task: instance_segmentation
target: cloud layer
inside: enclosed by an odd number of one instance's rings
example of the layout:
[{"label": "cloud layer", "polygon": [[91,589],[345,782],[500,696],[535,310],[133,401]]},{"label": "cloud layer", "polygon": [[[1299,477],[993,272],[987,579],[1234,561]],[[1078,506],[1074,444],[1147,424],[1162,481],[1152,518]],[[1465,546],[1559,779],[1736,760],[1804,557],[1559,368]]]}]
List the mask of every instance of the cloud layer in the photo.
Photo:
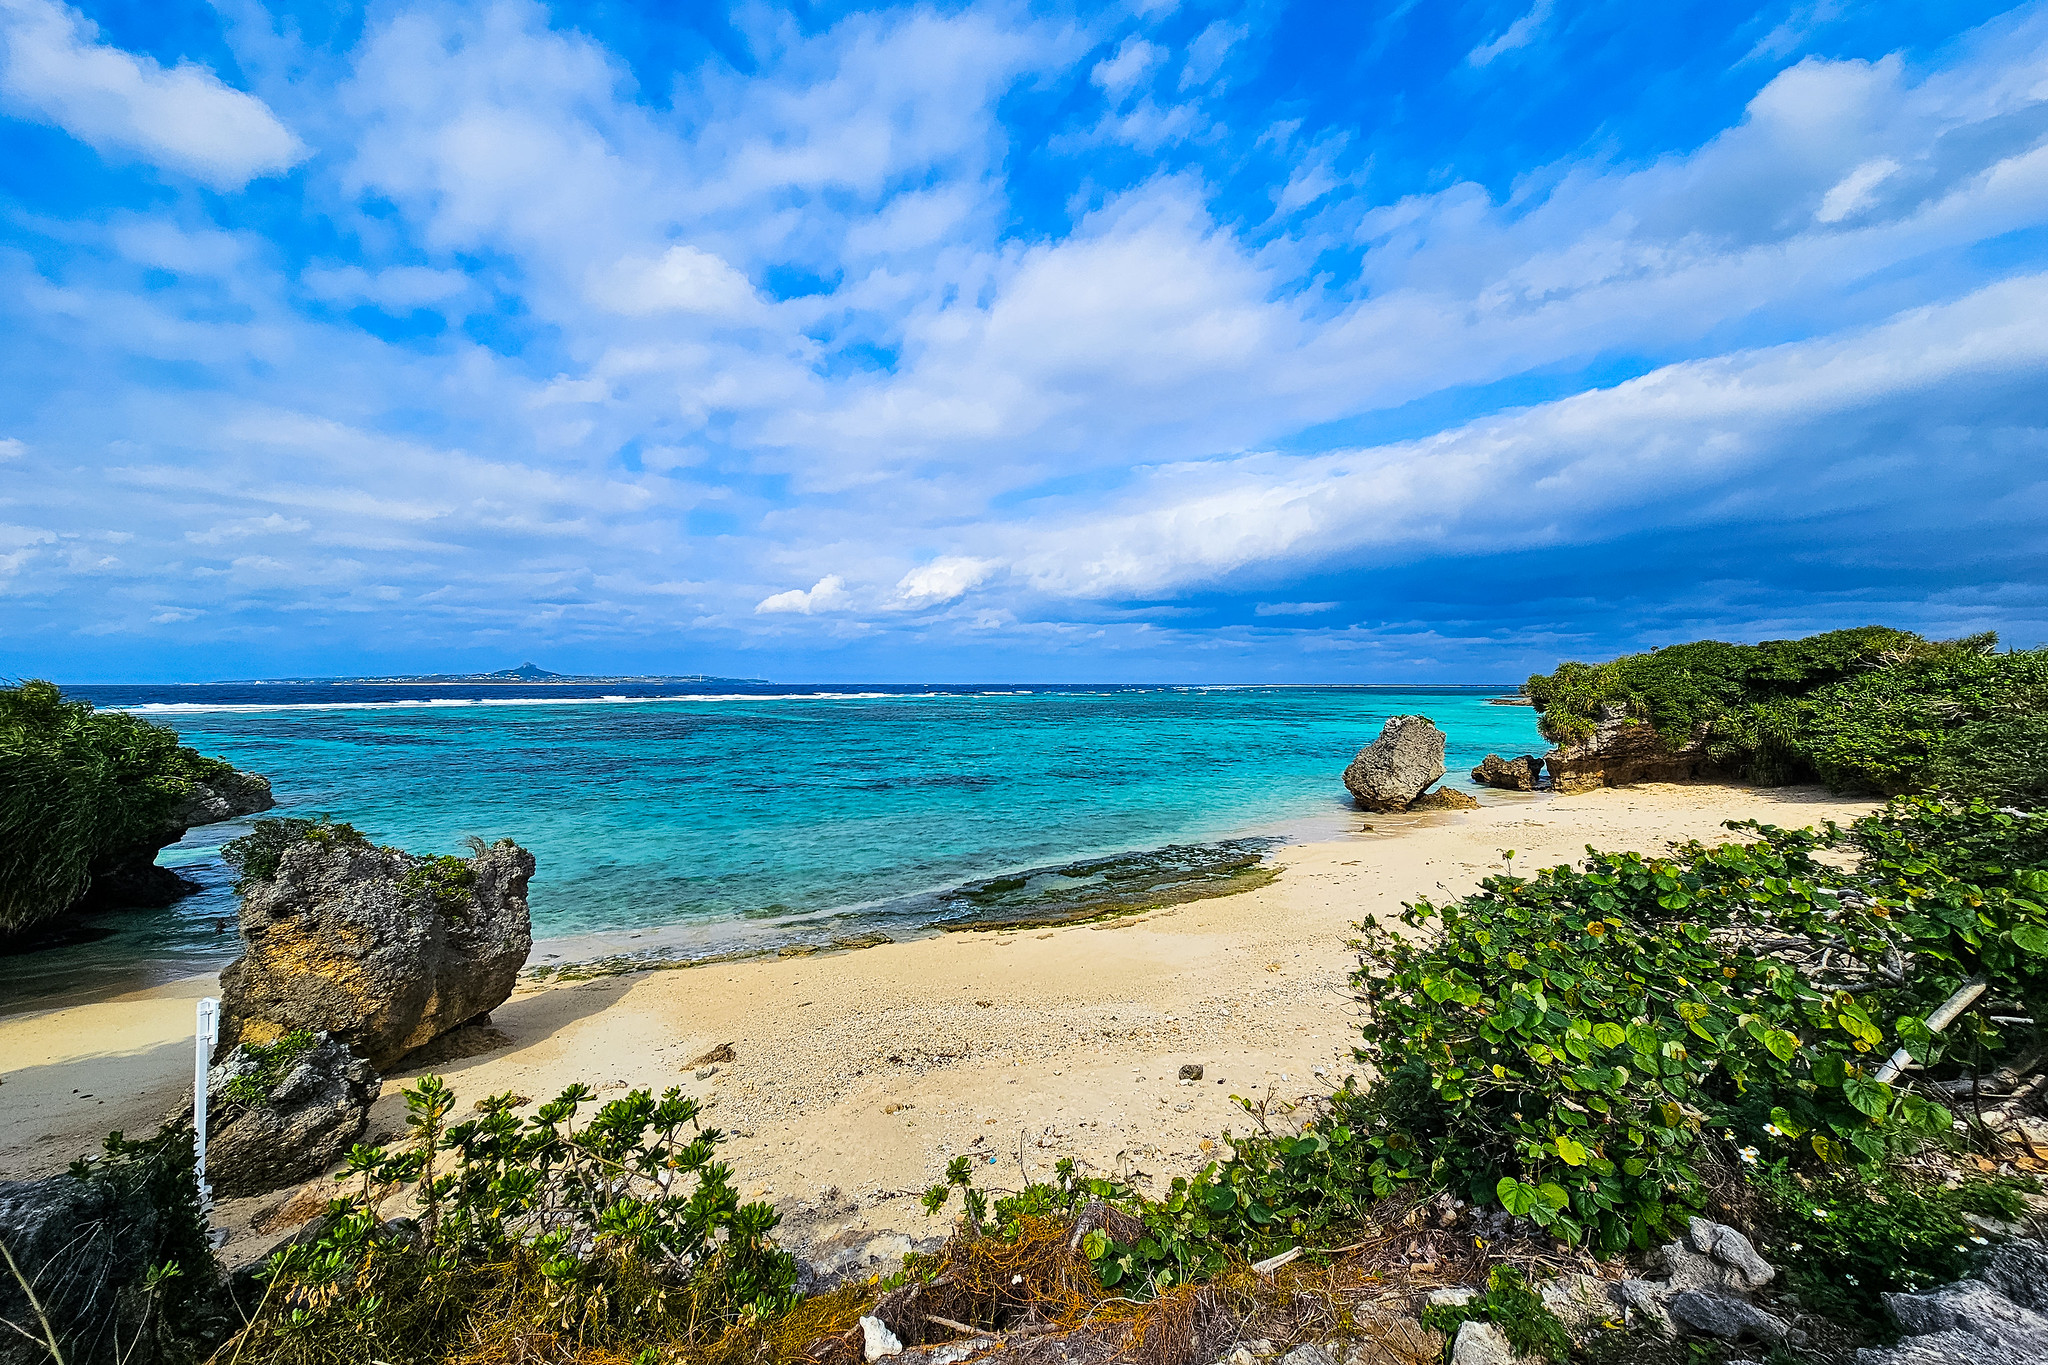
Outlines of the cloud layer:
[{"label": "cloud layer", "polygon": [[[1416,106],[1471,109],[1470,124],[1377,115],[1353,102],[1360,69],[1329,74],[1308,11],[888,6],[811,27],[757,8],[669,31],[588,29],[535,3],[391,3],[314,34],[246,6],[149,30],[46,0],[0,0],[0,103],[14,150],[0,268],[8,357],[0,457],[0,670],[102,676],[235,674],[502,661],[840,677],[1510,677],[1558,658],[1705,632],[1747,637],[1870,620],[2046,637],[2042,475],[2048,384],[2048,8],[2037,4],[1921,32],[1766,13],[1700,35],[1632,98],[1572,44],[1646,52],[1651,38],[1567,5],[1385,19],[1346,48]],[[1492,110],[1516,91],[1531,111],[1565,90],[1601,120],[1576,130]],[[1670,87],[1720,91],[1674,127]]]}]

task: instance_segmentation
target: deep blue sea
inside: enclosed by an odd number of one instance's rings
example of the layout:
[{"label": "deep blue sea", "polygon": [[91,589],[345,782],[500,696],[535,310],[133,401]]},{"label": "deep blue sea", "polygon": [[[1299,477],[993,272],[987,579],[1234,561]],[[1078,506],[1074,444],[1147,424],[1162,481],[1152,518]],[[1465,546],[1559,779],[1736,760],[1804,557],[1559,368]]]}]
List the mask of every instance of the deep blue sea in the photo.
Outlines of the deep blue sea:
[{"label": "deep blue sea", "polygon": [[[878,929],[901,937],[961,913],[957,889],[1023,873],[1077,878],[1090,859],[1250,837],[1315,837],[1358,826],[1340,772],[1390,714],[1425,713],[1447,734],[1452,784],[1486,753],[1543,752],[1530,708],[1486,704],[1510,687],[644,686],[235,685],[66,688],[68,693],[175,727],[185,743],[270,777],[283,815],[328,815],[413,852],[461,852],[464,836],[514,837],[539,859],[531,894],[539,961],[635,950],[696,955]],[[237,822],[197,829],[161,857],[206,888],[169,909],[103,917],[99,937],[0,960],[0,998],[19,1005],[216,968],[234,954],[234,899],[219,845],[247,829]],[[1082,871],[1117,876],[1113,860]]]}]

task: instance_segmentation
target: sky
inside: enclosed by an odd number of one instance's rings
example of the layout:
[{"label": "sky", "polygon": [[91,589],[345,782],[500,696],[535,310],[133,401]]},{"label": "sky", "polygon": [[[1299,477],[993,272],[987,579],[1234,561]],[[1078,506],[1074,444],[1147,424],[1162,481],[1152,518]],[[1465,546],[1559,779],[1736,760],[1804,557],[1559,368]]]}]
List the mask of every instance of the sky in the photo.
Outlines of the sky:
[{"label": "sky", "polygon": [[0,675],[144,682],[494,668],[882,681],[1484,682],[1700,636],[1751,641],[1874,622],[2039,645],[2048,627],[2048,4],[1440,2],[855,5],[0,0]]}]

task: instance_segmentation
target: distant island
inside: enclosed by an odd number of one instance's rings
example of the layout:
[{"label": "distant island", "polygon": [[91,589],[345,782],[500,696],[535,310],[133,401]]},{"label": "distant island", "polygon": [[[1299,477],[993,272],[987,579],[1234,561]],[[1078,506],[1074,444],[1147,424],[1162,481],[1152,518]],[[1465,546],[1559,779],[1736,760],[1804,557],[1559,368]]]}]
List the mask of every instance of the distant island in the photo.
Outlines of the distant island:
[{"label": "distant island", "polygon": [[306,677],[230,680],[249,685],[515,685],[537,686],[621,684],[713,684],[768,685],[768,679],[719,677],[710,675],[566,675],[545,670],[530,661],[512,668],[486,673],[407,675],[367,677]]}]

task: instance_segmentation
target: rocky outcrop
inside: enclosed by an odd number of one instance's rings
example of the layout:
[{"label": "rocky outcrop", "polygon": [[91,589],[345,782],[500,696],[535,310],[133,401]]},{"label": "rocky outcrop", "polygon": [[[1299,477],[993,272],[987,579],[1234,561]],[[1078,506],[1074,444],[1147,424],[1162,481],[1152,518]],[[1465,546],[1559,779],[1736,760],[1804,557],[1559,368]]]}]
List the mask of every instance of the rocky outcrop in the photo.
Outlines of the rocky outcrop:
[{"label": "rocky outcrop", "polygon": [[162,849],[181,840],[189,829],[271,809],[275,802],[268,779],[256,774],[233,770],[203,783],[194,782],[191,790],[167,814],[163,824],[146,839],[100,856],[91,864],[91,882],[75,908],[93,910],[161,907],[199,889],[198,884],[155,862]]},{"label": "rocky outcrop", "polygon": [[339,1160],[360,1137],[367,1126],[370,1106],[382,1089],[374,1068],[325,1033],[317,1033],[311,1046],[288,1057],[268,1056],[245,1045],[236,1047],[209,1070],[208,1179],[217,1196],[236,1197],[265,1193],[312,1178]]},{"label": "rocky outcrop", "polygon": [[1416,798],[1407,806],[1410,811],[1429,810],[1458,810],[1479,808],[1480,802],[1466,792],[1447,787],[1439,787]]},{"label": "rocky outcrop", "polygon": [[[144,1332],[147,1299],[140,1289],[150,1268],[176,1256],[200,1235],[189,1200],[190,1160],[180,1169],[173,1153],[164,1153],[161,1169],[150,1159],[95,1162],[84,1179],[72,1173],[31,1181],[0,1181],[0,1239],[35,1292],[66,1361],[74,1365],[153,1365],[173,1343],[163,1331]],[[47,1365],[52,1358],[42,1336],[42,1326],[15,1276],[0,1262],[0,1320],[20,1325],[33,1336],[0,1329],[0,1365]],[[183,1280],[188,1292],[203,1290],[199,1280],[211,1280],[206,1266],[188,1263]],[[179,1324],[186,1330],[204,1327],[200,1322]]]},{"label": "rocky outcrop", "polygon": [[363,843],[304,840],[285,849],[272,876],[245,889],[239,917],[244,954],[222,972],[223,1046],[270,1040],[293,1028],[326,1031],[383,1072],[407,1053],[485,1015],[508,997],[532,945],[527,889],[536,864],[532,854],[507,840],[463,860],[424,858]]},{"label": "rocky outcrop", "polygon": [[1644,782],[1688,782],[1725,776],[1697,740],[1673,747],[1649,724],[1631,718],[1622,707],[1606,706],[1592,736],[1552,749],[1545,759],[1553,788],[1562,794]]},{"label": "rocky outcrop", "polygon": [[1534,791],[1544,768],[1543,760],[1530,755],[1505,760],[1496,754],[1488,754],[1470,773],[1472,781],[1480,785],[1506,790]]},{"label": "rocky outcrop", "polygon": [[1908,1336],[1895,1346],[1860,1349],[1857,1365],[2011,1365],[2048,1360],[2048,1254],[2038,1242],[2016,1239],[1999,1246],[1979,1277],[1920,1293],[1891,1293],[1884,1296],[1888,1310]]},{"label": "rocky outcrop", "polygon": [[1428,717],[1416,715],[1398,715],[1387,720],[1378,739],[1360,751],[1344,772],[1344,783],[1362,809],[1383,812],[1406,810],[1423,792],[1444,775],[1445,738]]}]

